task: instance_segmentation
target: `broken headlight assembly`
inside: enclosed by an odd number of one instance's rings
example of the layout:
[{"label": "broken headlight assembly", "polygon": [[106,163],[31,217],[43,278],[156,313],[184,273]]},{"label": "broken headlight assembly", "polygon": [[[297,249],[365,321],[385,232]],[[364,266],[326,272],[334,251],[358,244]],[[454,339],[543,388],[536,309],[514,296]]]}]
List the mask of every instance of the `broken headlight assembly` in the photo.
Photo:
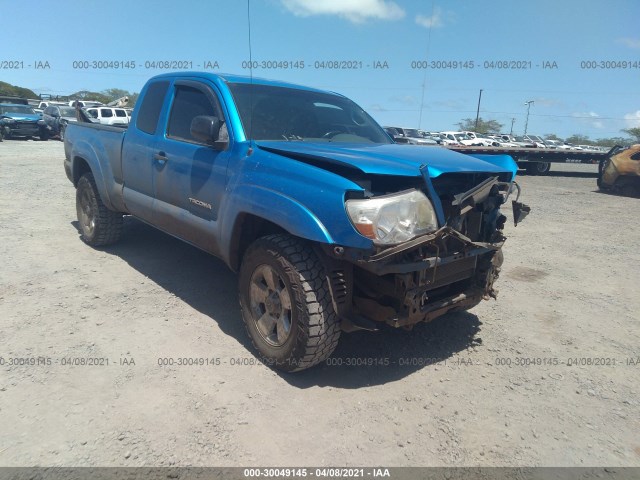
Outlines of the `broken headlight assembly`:
[{"label": "broken headlight assembly", "polygon": [[438,225],[435,211],[431,202],[423,193],[417,190],[411,190],[400,193],[364,199],[351,199],[346,201],[346,210],[351,221],[359,233],[372,240],[379,245],[395,245],[437,230]]}]

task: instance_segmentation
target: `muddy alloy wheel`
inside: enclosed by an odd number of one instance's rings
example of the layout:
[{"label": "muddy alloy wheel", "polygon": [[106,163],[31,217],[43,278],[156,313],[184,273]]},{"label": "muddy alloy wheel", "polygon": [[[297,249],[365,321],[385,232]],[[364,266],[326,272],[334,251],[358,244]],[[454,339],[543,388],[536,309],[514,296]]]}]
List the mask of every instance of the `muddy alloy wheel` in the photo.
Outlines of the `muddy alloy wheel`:
[{"label": "muddy alloy wheel", "polygon": [[121,236],[123,220],[121,214],[107,209],[100,198],[94,178],[91,173],[85,173],[78,181],[76,193],[76,209],[82,241],[92,246],[101,246],[115,243]]},{"label": "muddy alloy wheel", "polygon": [[254,346],[266,364],[284,371],[296,371],[306,369],[323,361],[330,356],[337,344],[340,334],[339,321],[334,311],[322,263],[310,247],[301,241],[288,235],[271,235],[255,241],[245,253],[239,275],[240,304],[246,329]]},{"label": "muddy alloy wheel", "polygon": [[255,328],[265,342],[276,347],[282,347],[288,339],[291,333],[291,300],[288,288],[284,280],[274,268],[269,265],[262,265],[255,269],[250,281],[249,307],[252,314],[252,319],[255,323]]}]

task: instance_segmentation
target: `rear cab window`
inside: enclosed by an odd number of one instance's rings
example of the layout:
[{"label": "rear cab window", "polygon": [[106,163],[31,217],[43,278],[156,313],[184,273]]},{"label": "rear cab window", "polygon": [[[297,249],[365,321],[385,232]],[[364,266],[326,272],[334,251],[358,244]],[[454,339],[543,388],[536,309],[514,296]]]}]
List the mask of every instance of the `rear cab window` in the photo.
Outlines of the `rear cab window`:
[{"label": "rear cab window", "polygon": [[136,126],[139,130],[149,134],[154,134],[156,131],[165,96],[169,87],[169,81],[158,81],[149,85],[142,101],[142,103],[137,115]]}]

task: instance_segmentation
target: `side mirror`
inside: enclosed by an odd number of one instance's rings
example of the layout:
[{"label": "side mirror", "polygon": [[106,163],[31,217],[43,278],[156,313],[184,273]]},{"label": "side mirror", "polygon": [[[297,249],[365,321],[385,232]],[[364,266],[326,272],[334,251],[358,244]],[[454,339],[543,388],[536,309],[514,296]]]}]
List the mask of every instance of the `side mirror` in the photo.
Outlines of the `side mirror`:
[{"label": "side mirror", "polygon": [[220,139],[220,134],[222,123],[216,116],[207,116],[201,115],[194,118],[191,123],[190,132],[193,138],[208,144],[219,150],[224,150],[228,144],[228,138]]}]

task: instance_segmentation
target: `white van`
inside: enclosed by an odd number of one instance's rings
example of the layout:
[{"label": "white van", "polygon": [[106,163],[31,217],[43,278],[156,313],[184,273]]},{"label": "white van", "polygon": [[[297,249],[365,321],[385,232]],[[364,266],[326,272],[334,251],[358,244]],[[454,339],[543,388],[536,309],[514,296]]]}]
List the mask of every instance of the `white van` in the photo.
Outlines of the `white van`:
[{"label": "white van", "polygon": [[84,109],[88,115],[97,120],[102,124],[111,125],[128,125],[130,118],[127,112],[124,108],[100,106],[101,107],[92,107]]}]

